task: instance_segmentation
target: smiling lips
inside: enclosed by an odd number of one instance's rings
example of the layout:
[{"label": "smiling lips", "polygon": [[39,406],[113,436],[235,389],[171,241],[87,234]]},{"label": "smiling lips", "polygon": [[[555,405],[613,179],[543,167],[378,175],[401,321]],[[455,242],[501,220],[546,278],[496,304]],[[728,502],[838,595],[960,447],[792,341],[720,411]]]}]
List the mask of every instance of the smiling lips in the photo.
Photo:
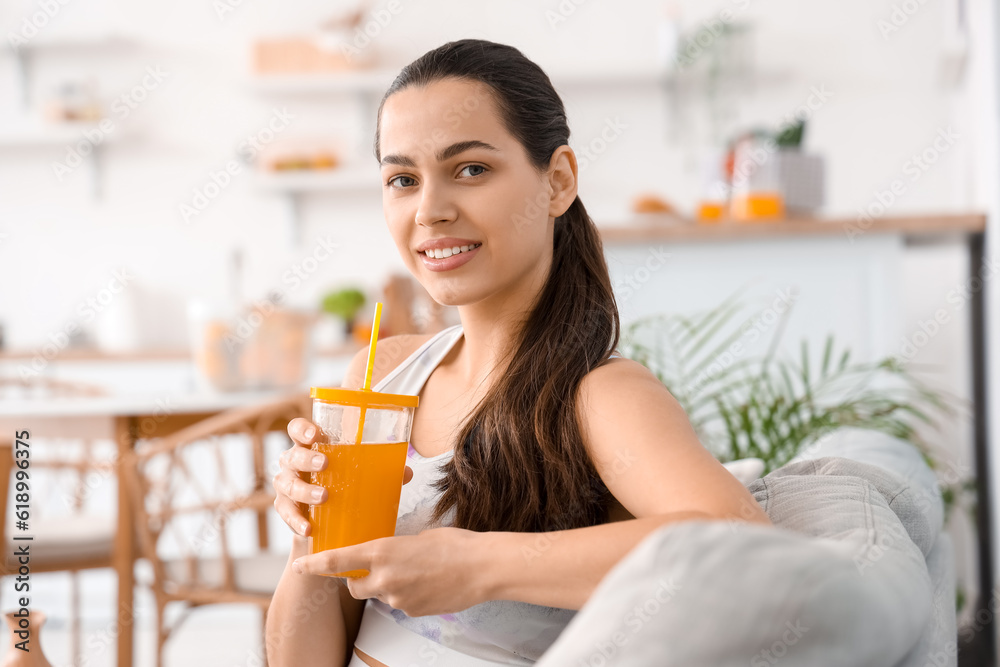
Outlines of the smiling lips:
[{"label": "smiling lips", "polygon": [[429,270],[437,272],[452,270],[467,263],[477,254],[482,243],[471,243],[473,244],[458,245],[450,247],[428,249],[419,253],[424,264]]}]

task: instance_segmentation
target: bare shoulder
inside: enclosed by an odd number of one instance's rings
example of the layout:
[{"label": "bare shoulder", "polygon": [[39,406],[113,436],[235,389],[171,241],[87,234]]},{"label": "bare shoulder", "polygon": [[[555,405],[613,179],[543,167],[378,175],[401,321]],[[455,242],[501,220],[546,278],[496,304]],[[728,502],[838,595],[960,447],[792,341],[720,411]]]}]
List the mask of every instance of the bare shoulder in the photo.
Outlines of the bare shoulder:
[{"label": "bare shoulder", "polygon": [[[387,337],[378,341],[376,352],[376,358],[372,373],[372,386],[380,381],[422,345],[430,339],[435,334],[400,334]],[[356,352],[349,365],[345,375],[344,385],[350,387],[363,385],[368,353],[368,347],[366,346]]]},{"label": "bare shoulder", "polygon": [[718,519],[733,518],[767,524],[771,522],[743,484],[724,468],[700,441],[680,403],[649,369],[630,359],[614,359],[588,373],[581,382],[577,407],[582,439],[598,473],[625,512],[619,515],[641,518],[681,513]]},{"label": "bare shoulder", "polygon": [[684,431],[690,430],[686,416],[680,404],[653,372],[639,362],[625,358],[613,358],[591,371],[581,380],[577,395],[577,413],[582,432],[589,443],[600,442],[601,437],[592,437],[612,424],[619,424],[652,412],[668,418]]},{"label": "bare shoulder", "polygon": [[629,393],[638,388],[648,390],[652,389],[661,390],[669,395],[666,389],[658,379],[647,367],[636,361],[626,358],[612,358],[591,371],[582,379],[579,389],[579,399],[588,401],[596,399],[602,400],[619,395],[623,391]]}]

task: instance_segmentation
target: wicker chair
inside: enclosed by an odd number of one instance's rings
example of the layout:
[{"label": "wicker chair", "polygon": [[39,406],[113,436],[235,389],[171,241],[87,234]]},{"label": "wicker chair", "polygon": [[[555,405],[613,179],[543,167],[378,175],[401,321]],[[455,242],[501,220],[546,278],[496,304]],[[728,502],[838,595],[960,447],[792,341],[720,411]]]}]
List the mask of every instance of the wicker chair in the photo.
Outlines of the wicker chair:
[{"label": "wicker chair", "polygon": [[[262,616],[262,638],[264,617],[288,555],[268,550],[268,518],[273,512],[274,494],[269,482],[274,472],[266,469],[265,435],[276,430],[285,433],[289,420],[310,415],[311,403],[307,394],[297,394],[259,405],[234,409],[213,416],[166,437],[140,442],[124,463],[123,480],[128,486],[135,508],[140,556],[151,563],[152,578],[146,582],[154,593],[157,610],[157,665],[162,665],[165,642],[195,607],[220,603],[245,603],[259,606]],[[171,602],[185,603],[183,614],[168,628],[164,611]],[[252,538],[242,545],[233,544],[236,534]],[[282,446],[289,444],[286,434]]]},{"label": "wicker chair", "polygon": [[[3,537],[6,557],[0,559],[0,576],[17,575],[19,564],[14,555],[16,547],[14,525],[6,519],[15,515],[8,503],[9,490],[13,483],[16,502],[17,483],[26,481],[31,488],[32,509],[26,534],[32,535],[31,550],[31,573],[70,572],[70,599],[71,653],[73,664],[80,664],[80,599],[78,573],[82,570],[113,567],[113,549],[115,533],[115,516],[89,512],[86,501],[89,494],[87,476],[96,473],[107,479],[114,477],[114,460],[95,460],[93,441],[82,438],[59,444],[69,445],[63,449],[73,454],[55,457],[46,454],[50,447],[39,448],[33,437],[28,480],[11,479],[19,469],[15,464],[13,433],[0,433],[0,533]],[[102,387],[41,377],[27,380],[0,376],[0,397],[36,397],[40,398],[101,396],[106,394]],[[63,502],[72,511],[69,516],[40,516],[36,508],[39,472],[62,479],[68,477],[70,482],[64,487]]]}]

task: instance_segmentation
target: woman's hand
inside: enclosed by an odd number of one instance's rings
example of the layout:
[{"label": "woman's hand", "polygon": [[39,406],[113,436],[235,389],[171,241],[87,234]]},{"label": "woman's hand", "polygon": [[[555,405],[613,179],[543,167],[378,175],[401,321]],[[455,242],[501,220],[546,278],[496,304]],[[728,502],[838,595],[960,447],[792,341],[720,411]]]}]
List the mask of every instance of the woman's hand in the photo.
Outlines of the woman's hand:
[{"label": "woman's hand", "polygon": [[[293,446],[284,451],[279,457],[280,470],[273,478],[272,482],[276,493],[274,506],[279,516],[298,536],[305,538],[310,534],[311,527],[307,516],[308,508],[302,505],[320,504],[328,500],[328,491],[320,486],[311,484],[307,481],[311,472],[323,470],[327,464],[326,455],[309,449],[320,430],[314,424],[305,418],[297,418],[290,421],[287,428],[288,435],[293,440]],[[408,483],[412,479],[413,473],[411,467],[405,466],[403,484]]]},{"label": "woman's hand", "polygon": [[300,557],[291,564],[296,572],[308,574],[330,574],[355,570],[368,570],[368,576],[345,578],[350,593],[355,599],[375,598],[411,616],[435,615],[458,612],[490,599],[483,587],[481,555],[485,553],[483,539],[486,534],[452,527],[442,527],[425,530],[416,535],[389,537]]}]

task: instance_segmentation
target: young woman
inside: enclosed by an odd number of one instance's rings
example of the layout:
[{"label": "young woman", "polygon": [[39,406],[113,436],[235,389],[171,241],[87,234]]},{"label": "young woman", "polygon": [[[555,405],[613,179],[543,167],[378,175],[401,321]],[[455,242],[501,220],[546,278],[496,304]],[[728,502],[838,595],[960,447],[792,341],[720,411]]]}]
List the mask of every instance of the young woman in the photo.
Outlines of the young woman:
[{"label": "young woman", "polygon": [[[303,480],[327,463],[309,449],[317,430],[307,419],[292,420],[287,431],[296,444],[283,454],[275,483],[277,512],[295,533],[293,549],[267,616],[267,644],[271,665],[531,665],[548,648],[612,566],[655,529],[684,520],[736,520],[771,523],[747,490],[700,444],[679,404],[647,368],[613,353],[619,341],[619,318],[598,232],[577,195],[578,173],[563,104],[543,71],[512,47],[480,40],[460,40],[435,49],[403,69],[384,96],[378,114],[374,151],[382,172],[384,217],[404,263],[437,302],[457,307],[461,323],[432,336],[396,336],[379,343],[375,390],[419,395],[395,537],[308,556],[305,505],[326,500],[325,491]],[[351,362],[343,386],[357,388],[363,384],[366,349]],[[368,576],[342,579],[319,576],[349,569],[368,569]]]}]

